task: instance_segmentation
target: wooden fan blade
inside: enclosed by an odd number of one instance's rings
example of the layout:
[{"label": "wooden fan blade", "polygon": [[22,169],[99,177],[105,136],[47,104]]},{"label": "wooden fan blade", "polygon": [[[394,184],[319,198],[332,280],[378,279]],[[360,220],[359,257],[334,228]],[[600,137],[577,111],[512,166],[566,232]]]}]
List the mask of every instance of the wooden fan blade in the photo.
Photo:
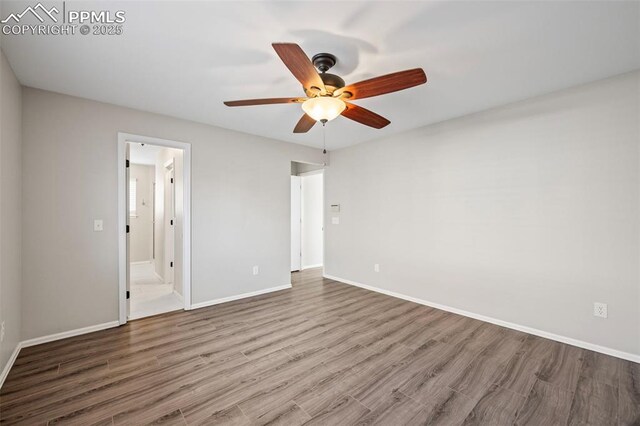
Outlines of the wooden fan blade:
[{"label": "wooden fan blade", "polygon": [[369,110],[354,104],[349,103],[345,101],[346,108],[341,115],[345,117],[365,125],[378,129],[380,129],[390,124],[390,121],[383,117]]},{"label": "wooden fan blade", "polygon": [[316,87],[323,93],[326,91],[323,81],[309,58],[300,47],[299,45],[292,43],[273,43],[272,45],[276,52],[287,67],[292,73],[302,84],[305,89]]},{"label": "wooden fan blade", "polygon": [[262,105],[275,104],[298,103],[304,102],[305,98],[297,98],[292,97],[288,98],[274,98],[254,99],[231,101],[225,101],[224,104],[230,107],[245,106]]},{"label": "wooden fan blade", "polygon": [[351,96],[345,98],[350,100],[371,97],[402,90],[426,83],[427,79],[426,75],[421,68],[414,69],[393,73],[352,84],[336,91],[333,96],[338,96],[346,92],[351,93]]},{"label": "wooden fan blade", "polygon": [[315,120],[306,114],[303,114],[303,115],[296,125],[293,131],[293,133],[305,133],[309,131],[316,123],[316,120]]}]

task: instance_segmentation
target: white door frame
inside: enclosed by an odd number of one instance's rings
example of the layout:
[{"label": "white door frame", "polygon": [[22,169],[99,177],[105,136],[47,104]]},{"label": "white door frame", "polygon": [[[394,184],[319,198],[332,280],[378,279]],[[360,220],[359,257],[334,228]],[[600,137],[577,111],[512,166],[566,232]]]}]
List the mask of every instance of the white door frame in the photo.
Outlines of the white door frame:
[{"label": "white door frame", "polygon": [[126,233],[126,193],[125,189],[126,177],[125,155],[127,142],[145,143],[183,150],[184,163],[183,168],[183,253],[183,287],[184,309],[189,311],[191,307],[191,213],[191,145],[188,143],[118,132],[117,158],[118,162],[118,227],[119,277],[118,281],[119,321],[121,325],[127,322],[126,290],[127,266]]},{"label": "white door frame", "polygon": [[[301,176],[318,173],[322,173],[322,204],[323,226],[322,241],[323,239],[323,257],[322,276],[325,276],[326,252],[326,244],[327,218],[332,216],[327,214],[327,206],[325,206],[326,198],[326,177],[325,170],[328,164],[326,163],[322,164],[316,163],[312,163],[299,160],[291,160],[292,162],[304,164],[308,164],[321,167],[321,169],[300,173],[296,176]],[[291,239],[291,230],[290,232],[290,241]]]}]

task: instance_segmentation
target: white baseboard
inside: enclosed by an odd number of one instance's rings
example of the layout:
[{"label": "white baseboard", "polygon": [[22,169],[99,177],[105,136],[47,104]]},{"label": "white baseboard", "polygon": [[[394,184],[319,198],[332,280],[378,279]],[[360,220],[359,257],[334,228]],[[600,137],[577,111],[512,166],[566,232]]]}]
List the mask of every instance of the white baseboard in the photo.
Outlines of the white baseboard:
[{"label": "white baseboard", "polygon": [[111,321],[109,322],[95,325],[49,335],[26,340],[21,342],[22,347],[28,347],[40,344],[54,341],[89,333],[102,330],[119,326],[119,321]]},{"label": "white baseboard", "polygon": [[11,356],[4,367],[0,375],[0,388],[1,388],[9,373],[9,372],[18,356],[19,353],[22,347],[23,347],[22,342],[18,342]]},{"label": "white baseboard", "polygon": [[[19,342],[7,363],[3,369],[0,376],[0,389],[19,353],[22,348],[33,346],[54,341],[89,333],[119,326],[119,321],[111,321],[109,322],[72,330],[34,338]],[[269,288],[253,292],[192,304],[192,309],[195,309],[250,297],[291,288],[291,283],[285,285],[276,287]],[[182,299],[184,298],[174,290],[175,293]]]},{"label": "white baseboard", "polygon": [[119,326],[119,321],[113,321],[96,325],[68,331],[44,336],[19,342],[0,375],[0,388],[1,388],[21,349],[24,348],[67,338],[102,330]]},{"label": "white baseboard", "polygon": [[219,304],[237,300],[256,296],[277,291],[288,289],[292,287],[290,283],[285,285],[276,287],[269,288],[248,293],[241,294],[213,300],[202,302],[192,303],[191,308],[196,309]]},{"label": "white baseboard", "polygon": [[321,262],[320,264],[310,265],[305,265],[300,269],[304,270],[309,269],[322,267],[323,265]]},{"label": "white baseboard", "polygon": [[490,323],[552,340],[601,353],[634,362],[640,363],[640,355],[629,353],[568,337],[552,333],[526,326],[502,320],[444,305],[424,300],[387,290],[371,286],[335,276],[324,274],[323,277],[379,293],[438,309]]}]

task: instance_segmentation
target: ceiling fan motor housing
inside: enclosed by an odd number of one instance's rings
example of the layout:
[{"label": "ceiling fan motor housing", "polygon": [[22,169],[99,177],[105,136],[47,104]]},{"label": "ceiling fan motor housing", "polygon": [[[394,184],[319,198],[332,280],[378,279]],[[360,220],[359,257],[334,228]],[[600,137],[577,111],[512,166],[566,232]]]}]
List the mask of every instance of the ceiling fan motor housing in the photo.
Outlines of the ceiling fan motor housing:
[{"label": "ceiling fan motor housing", "polygon": [[[313,56],[312,61],[313,64],[320,73],[319,75],[323,81],[328,95],[332,95],[334,91],[345,86],[345,83],[343,79],[335,74],[327,73],[327,71],[335,65],[338,59],[334,55],[327,53],[320,53]],[[312,96],[313,90],[311,92],[307,92],[308,96]],[[313,89],[317,88],[309,88]]]},{"label": "ceiling fan motor housing", "polygon": [[333,91],[345,86],[344,80],[340,77],[334,74],[326,73],[319,74],[320,75],[328,92],[332,93]]},{"label": "ceiling fan motor housing", "polygon": [[337,58],[333,55],[328,53],[318,53],[312,57],[312,61],[314,66],[322,73],[324,73],[334,66],[337,62]]}]

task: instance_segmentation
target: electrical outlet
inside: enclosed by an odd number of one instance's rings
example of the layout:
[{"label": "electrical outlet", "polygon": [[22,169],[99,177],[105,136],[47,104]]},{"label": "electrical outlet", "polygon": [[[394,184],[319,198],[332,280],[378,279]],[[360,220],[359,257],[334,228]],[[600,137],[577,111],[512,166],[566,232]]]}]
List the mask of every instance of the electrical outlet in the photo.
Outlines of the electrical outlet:
[{"label": "electrical outlet", "polygon": [[253,266],[253,275],[258,275],[259,273],[259,266],[257,265],[255,266]]},{"label": "electrical outlet", "polygon": [[5,333],[5,323],[3,320],[0,326],[0,341],[1,343],[4,339]]},{"label": "electrical outlet", "polygon": [[598,317],[607,318],[608,314],[607,304],[603,303],[599,303],[597,302],[595,303],[594,304],[594,313],[593,311],[594,316]]},{"label": "electrical outlet", "polygon": [[379,264],[374,264],[374,272],[379,272],[380,270]]}]

